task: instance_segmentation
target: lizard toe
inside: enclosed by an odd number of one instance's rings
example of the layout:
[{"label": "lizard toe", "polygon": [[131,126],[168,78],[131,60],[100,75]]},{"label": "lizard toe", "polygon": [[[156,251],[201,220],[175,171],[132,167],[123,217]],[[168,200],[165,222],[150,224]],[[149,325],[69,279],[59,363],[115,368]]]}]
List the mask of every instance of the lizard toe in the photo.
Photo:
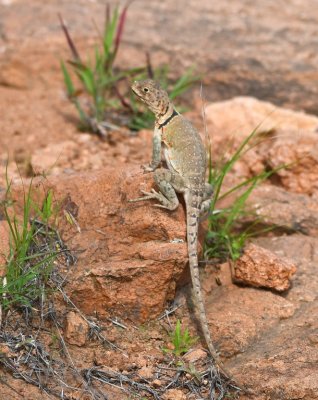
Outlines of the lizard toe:
[{"label": "lizard toe", "polygon": [[150,192],[146,192],[148,191],[141,190],[141,193],[145,195],[146,196],[152,196],[152,193]]}]

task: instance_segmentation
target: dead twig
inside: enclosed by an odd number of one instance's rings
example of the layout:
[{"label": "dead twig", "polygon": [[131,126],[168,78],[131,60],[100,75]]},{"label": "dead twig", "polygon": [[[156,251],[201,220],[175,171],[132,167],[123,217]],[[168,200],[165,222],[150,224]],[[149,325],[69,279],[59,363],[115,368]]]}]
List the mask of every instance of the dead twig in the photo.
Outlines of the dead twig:
[{"label": "dead twig", "polygon": [[89,384],[95,379],[106,384],[116,387],[126,392],[128,391],[123,387],[123,383],[127,384],[136,394],[140,394],[142,391],[151,394],[155,400],[161,400],[160,393],[152,388],[148,385],[138,382],[132,379],[127,375],[116,372],[109,369],[105,370],[105,369],[101,370],[94,368],[83,370],[83,374],[85,378]]}]

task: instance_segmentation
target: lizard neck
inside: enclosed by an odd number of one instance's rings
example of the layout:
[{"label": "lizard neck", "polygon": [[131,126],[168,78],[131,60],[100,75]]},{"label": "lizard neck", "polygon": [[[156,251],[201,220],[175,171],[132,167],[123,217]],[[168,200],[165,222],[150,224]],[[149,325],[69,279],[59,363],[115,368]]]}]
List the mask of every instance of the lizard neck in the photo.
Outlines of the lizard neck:
[{"label": "lizard neck", "polygon": [[159,113],[156,114],[156,126],[160,129],[164,127],[167,124],[177,115],[178,115],[177,111],[174,109],[173,105],[169,100],[169,102],[163,112]]}]

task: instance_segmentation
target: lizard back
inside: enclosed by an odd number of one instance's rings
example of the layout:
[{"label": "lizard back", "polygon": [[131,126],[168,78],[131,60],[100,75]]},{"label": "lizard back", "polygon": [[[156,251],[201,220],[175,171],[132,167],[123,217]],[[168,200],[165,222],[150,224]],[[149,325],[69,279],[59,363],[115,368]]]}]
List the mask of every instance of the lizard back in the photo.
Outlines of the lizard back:
[{"label": "lizard back", "polygon": [[198,132],[187,119],[180,115],[176,115],[166,126],[162,128],[162,139],[165,146],[164,153],[168,166],[181,175],[189,186],[189,188],[203,188],[205,183],[206,157],[205,149],[201,138]]}]

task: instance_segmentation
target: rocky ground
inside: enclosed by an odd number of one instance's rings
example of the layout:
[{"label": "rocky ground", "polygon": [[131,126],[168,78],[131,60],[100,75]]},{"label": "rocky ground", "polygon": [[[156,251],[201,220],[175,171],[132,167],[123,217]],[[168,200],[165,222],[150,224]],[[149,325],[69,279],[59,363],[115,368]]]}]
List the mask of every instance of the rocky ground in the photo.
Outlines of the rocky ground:
[{"label": "rocky ground", "polygon": [[[248,0],[214,4],[208,1],[170,2],[139,0],[131,5],[123,45],[118,62],[125,67],[143,65],[145,50],[151,51],[153,63],[169,62],[175,77],[195,60],[202,74],[207,101],[206,118],[215,158],[229,156],[247,134],[257,127],[260,140],[236,165],[229,180],[252,176],[264,169],[290,164],[289,168],[280,170],[253,193],[249,203],[263,219],[265,225],[279,224],[282,229],[254,239],[236,265],[225,264],[202,267],[202,279],[211,334],[225,364],[237,379],[253,391],[248,394],[229,389],[231,398],[266,400],[318,399],[318,280],[317,276],[318,190],[318,118],[316,104],[317,91],[316,12],[309,0],[284,2],[268,1],[257,6]],[[193,395],[188,387],[169,387],[163,395],[160,391],[173,378],[164,376],[161,367],[174,369],[171,357],[161,351],[169,345],[168,329],[180,318],[194,336],[199,334],[190,297],[183,207],[169,214],[142,203],[131,204],[127,201],[153,185],[152,176],[142,174],[139,165],[148,162],[151,152],[151,132],[132,133],[125,129],[112,132],[110,141],[103,142],[95,136],[77,131],[75,110],[65,96],[59,62],[69,54],[57,20],[57,13],[62,12],[83,52],[95,42],[96,34],[91,23],[92,16],[99,24],[103,18],[104,2],[37,1],[1,0],[0,8],[0,196],[5,195],[5,163],[9,156],[8,173],[14,181],[13,191],[17,204],[21,204],[20,174],[26,181],[33,172],[37,175],[33,196],[38,202],[49,187],[53,189],[55,201],[61,205],[59,231],[67,246],[79,258],[76,264],[62,270],[67,276],[65,292],[80,310],[82,315],[56,294],[59,326],[46,326],[39,336],[50,356],[71,365],[63,377],[73,388],[63,387],[67,399],[101,398],[100,391],[110,399],[130,399],[132,395],[113,386],[94,381],[96,393],[89,393],[83,379],[83,370],[107,370],[132,376],[160,393],[162,400],[207,398],[207,387],[203,387],[201,395]],[[30,399],[55,398],[22,380],[14,379],[9,369],[2,368],[0,374],[2,399]],[[192,363],[201,371],[207,359],[202,341],[194,345],[194,352],[184,357],[185,366]],[[121,350],[88,338],[89,326],[84,316],[101,326],[104,337]],[[196,86],[192,92],[190,119],[202,130],[199,90]],[[9,323],[14,332],[34,333],[21,316],[13,314]],[[8,232],[4,217],[0,214],[0,250],[5,254],[8,244]],[[169,318],[158,319],[176,297],[180,306]],[[1,339],[0,356],[16,357]],[[59,333],[64,337],[68,354],[63,354]],[[75,217],[76,224],[70,225],[65,216],[69,212]],[[144,398],[156,398],[138,388]],[[54,396],[62,398],[61,390],[52,378],[59,394]],[[32,326],[42,325],[35,317]],[[49,378],[42,385],[50,386]]]}]

